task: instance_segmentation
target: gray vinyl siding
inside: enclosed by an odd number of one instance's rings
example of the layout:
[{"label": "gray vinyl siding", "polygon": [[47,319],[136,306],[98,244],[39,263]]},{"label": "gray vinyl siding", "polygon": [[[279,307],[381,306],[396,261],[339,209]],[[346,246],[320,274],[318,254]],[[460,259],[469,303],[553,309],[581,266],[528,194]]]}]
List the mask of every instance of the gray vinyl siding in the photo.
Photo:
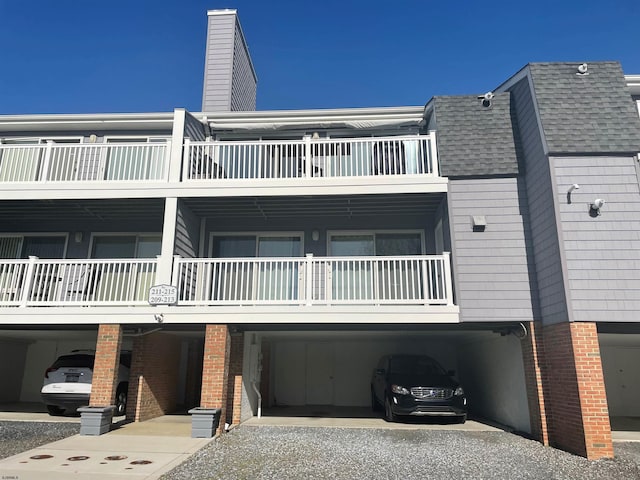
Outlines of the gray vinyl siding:
[{"label": "gray vinyl siding", "polygon": [[[526,200],[519,197],[518,178],[502,178],[455,180],[450,181],[448,201],[455,279],[456,301],[460,308],[462,321],[532,321],[534,317],[531,282],[533,266],[529,255],[525,227],[527,220],[526,207],[522,208]],[[488,226],[484,232],[473,232],[471,218],[475,215],[485,215]]]},{"label": "gray vinyl siding", "polygon": [[511,91],[516,110],[517,124],[520,136],[525,175],[526,194],[530,216],[531,243],[536,275],[540,315],[544,323],[555,323],[568,320],[567,303],[565,293],[558,233],[553,205],[553,195],[549,162],[544,150],[528,82],[526,78],[514,86]]},{"label": "gray vinyl siding", "polygon": [[176,222],[176,233],[174,253],[184,258],[194,258],[198,256],[200,235],[200,219],[183,202],[179,201],[178,206]]},{"label": "gray vinyl siding", "polygon": [[[563,243],[567,268],[573,321],[621,322],[639,321],[640,303],[640,193],[635,158],[628,156],[589,156],[585,157],[552,157],[556,178]],[[606,201],[600,216],[594,217],[589,216],[589,206],[598,197]],[[571,194],[570,203],[567,197],[567,189],[575,182],[581,187]]]},{"label": "gray vinyl siding", "polygon": [[215,111],[230,111],[230,101],[233,59],[236,19],[234,14],[227,15],[208,15],[208,29],[206,47],[202,111],[206,112]]},{"label": "gray vinyl siding", "polygon": [[256,80],[254,72],[247,47],[239,25],[238,24],[235,32],[233,62],[233,67],[231,91],[231,111],[254,111],[256,108]]},{"label": "gray vinyl siding", "polygon": [[237,111],[256,110],[256,78],[247,46],[235,13],[220,15],[209,15],[205,64],[202,111],[206,112],[223,111]]},{"label": "gray vinyl siding", "polygon": [[192,140],[197,141],[203,141],[206,139],[206,135],[204,125],[192,115],[188,112],[186,112],[185,117],[185,121],[184,132],[185,136]]}]

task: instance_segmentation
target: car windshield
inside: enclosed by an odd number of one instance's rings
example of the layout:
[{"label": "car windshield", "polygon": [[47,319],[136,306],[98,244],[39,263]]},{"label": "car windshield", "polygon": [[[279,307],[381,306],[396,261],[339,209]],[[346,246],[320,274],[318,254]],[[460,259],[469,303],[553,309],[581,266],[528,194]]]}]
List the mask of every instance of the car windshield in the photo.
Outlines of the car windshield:
[{"label": "car windshield", "polygon": [[86,354],[75,354],[73,355],[68,355],[62,356],[57,359],[53,365],[54,368],[70,367],[79,368],[88,368],[93,369],[94,361],[94,356]]},{"label": "car windshield", "polygon": [[391,359],[390,368],[391,373],[396,374],[429,375],[445,375],[445,373],[441,366],[434,360],[428,357],[410,356],[405,357],[394,357]]}]

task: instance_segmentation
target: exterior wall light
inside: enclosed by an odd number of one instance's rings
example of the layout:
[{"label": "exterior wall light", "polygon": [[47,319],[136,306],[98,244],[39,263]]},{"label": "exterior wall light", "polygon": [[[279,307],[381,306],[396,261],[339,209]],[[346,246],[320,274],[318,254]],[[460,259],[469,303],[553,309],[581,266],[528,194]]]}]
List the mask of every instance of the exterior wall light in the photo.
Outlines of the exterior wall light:
[{"label": "exterior wall light", "polygon": [[605,201],[602,199],[598,198],[593,201],[593,202],[590,206],[590,215],[594,217],[600,215],[601,213],[601,208],[605,205]]}]

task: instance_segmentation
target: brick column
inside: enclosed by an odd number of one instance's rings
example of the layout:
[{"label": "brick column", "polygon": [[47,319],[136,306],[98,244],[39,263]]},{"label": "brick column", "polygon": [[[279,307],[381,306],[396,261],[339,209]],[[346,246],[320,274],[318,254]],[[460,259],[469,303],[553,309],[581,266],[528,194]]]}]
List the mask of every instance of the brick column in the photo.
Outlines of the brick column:
[{"label": "brick column", "polygon": [[226,420],[228,423],[236,425],[240,423],[241,419],[243,368],[244,342],[244,333],[239,333],[231,335],[228,383],[227,387],[228,391],[228,396],[226,404],[227,408]]},{"label": "brick column", "polygon": [[201,407],[206,408],[218,408],[222,409],[220,425],[219,424],[218,433],[224,431],[224,425],[226,417],[226,411],[230,350],[230,337],[227,325],[222,325],[208,324],[206,327],[203,366],[201,400]]},{"label": "brick column", "polygon": [[90,406],[106,406],[115,404],[115,397],[117,385],[120,351],[122,339],[122,329],[120,325],[116,324],[101,324],[98,331],[90,401]]},{"label": "brick column", "polygon": [[178,337],[159,332],[141,336],[134,338],[128,395],[127,419],[131,421],[143,421],[158,417],[176,410],[178,397],[179,371],[181,347],[181,341]]},{"label": "brick column", "polygon": [[542,328],[534,322],[530,322],[526,325],[528,334],[521,342],[521,346],[523,359],[525,378],[530,418],[531,432],[532,436],[546,446],[549,446],[549,440],[543,381],[542,367],[543,361],[543,348],[542,335],[538,333],[538,327]]},{"label": "brick column", "polygon": [[613,458],[613,451],[607,401],[596,327],[595,323],[581,322],[566,322],[544,327],[542,332],[544,344],[544,364],[543,379],[549,426],[549,441],[551,445],[593,460],[601,458]]}]

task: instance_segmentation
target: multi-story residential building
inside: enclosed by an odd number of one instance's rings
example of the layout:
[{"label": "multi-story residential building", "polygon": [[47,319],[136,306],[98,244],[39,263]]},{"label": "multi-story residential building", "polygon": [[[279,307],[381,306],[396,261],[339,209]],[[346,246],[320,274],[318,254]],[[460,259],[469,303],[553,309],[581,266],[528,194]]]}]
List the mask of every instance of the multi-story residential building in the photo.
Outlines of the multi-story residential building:
[{"label": "multi-story residential building", "polygon": [[[381,355],[400,352],[426,352],[457,373],[467,393],[471,414],[501,423],[551,445],[591,458],[612,456],[611,424],[623,417],[639,417],[640,383],[635,376],[640,353],[640,184],[639,180],[640,118],[634,104],[640,97],[639,77],[625,76],[617,62],[530,64],[487,95],[434,97],[423,107],[288,111],[240,111],[255,102],[255,74],[234,12],[210,12],[209,42],[224,44],[210,26],[223,19],[233,53],[226,60],[227,78],[205,77],[204,112],[0,116],[0,368],[4,381],[0,402],[38,401],[43,372],[57,354],[76,348],[95,348],[96,356],[91,405],[113,404],[119,349],[133,351],[127,417],[138,422],[193,405],[222,408],[225,421],[236,424],[274,406],[369,406],[371,371]],[[220,83],[228,82],[224,99],[206,103]]]}]

